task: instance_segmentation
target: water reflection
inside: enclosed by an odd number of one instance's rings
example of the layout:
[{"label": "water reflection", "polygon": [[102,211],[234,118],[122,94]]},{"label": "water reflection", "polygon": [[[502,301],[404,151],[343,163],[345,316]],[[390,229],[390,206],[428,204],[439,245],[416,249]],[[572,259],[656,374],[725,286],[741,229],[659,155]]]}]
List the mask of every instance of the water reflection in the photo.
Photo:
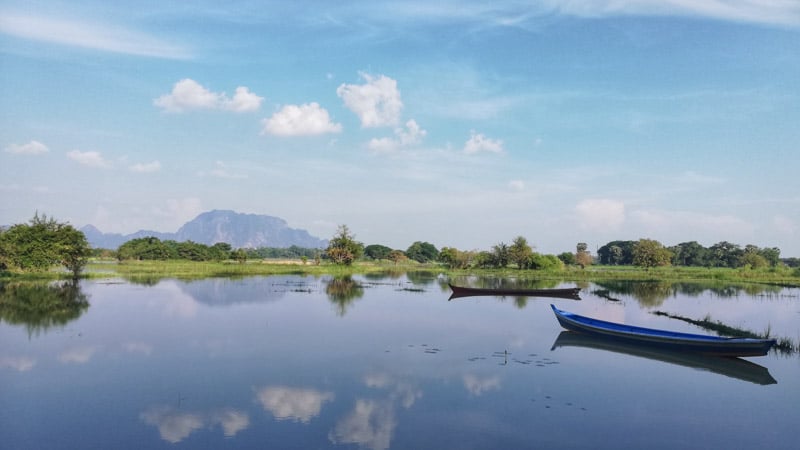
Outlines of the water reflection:
[{"label": "water reflection", "polygon": [[324,392],[308,388],[296,388],[284,386],[268,386],[256,390],[256,398],[265,410],[269,412],[278,420],[291,420],[303,423],[309,423],[311,419],[319,415],[325,403],[333,400],[335,396],[333,392]]},{"label": "water reflection", "polygon": [[232,437],[249,426],[250,420],[247,413],[231,408],[225,408],[208,413],[183,411],[167,406],[155,406],[140,414],[141,420],[150,425],[156,426],[162,439],[174,444],[183,440],[196,431],[208,427],[221,426],[225,437]]},{"label": "water reflection", "polygon": [[0,284],[0,322],[4,322],[14,325],[24,325],[28,332],[29,337],[44,332],[53,327],[63,326],[79,317],[88,310],[90,303],[77,282],[65,282],[45,284],[37,283],[16,283]]},{"label": "water reflection", "polygon": [[594,336],[568,331],[562,331],[554,343],[551,350],[562,347],[581,347],[607,351],[635,356],[668,363],[707,371],[761,385],[777,384],[776,380],[772,377],[767,368],[741,358],[707,356],[688,352],[678,352],[659,349],[651,346],[645,346]]},{"label": "water reflection", "polygon": [[647,307],[654,307],[661,306],[667,299],[681,295],[692,297],[699,297],[708,293],[721,298],[729,298],[744,294],[753,296],[758,295],[777,295],[784,289],[779,286],[752,283],[739,285],[730,283],[712,282],[687,282],[611,280],[609,281],[596,281],[595,284],[603,288],[592,292],[597,295],[610,300],[620,300],[609,294],[619,294],[628,295],[635,299],[641,305]]},{"label": "water reflection", "polygon": [[349,305],[364,295],[364,287],[350,276],[344,276],[342,277],[336,277],[328,281],[325,288],[325,292],[328,296],[329,300],[335,305],[338,316],[344,316]]},{"label": "water reflection", "polygon": [[328,435],[329,440],[335,444],[356,444],[374,450],[384,450],[389,448],[397,423],[394,409],[390,400],[357,399],[353,411],[337,422],[334,428]]}]

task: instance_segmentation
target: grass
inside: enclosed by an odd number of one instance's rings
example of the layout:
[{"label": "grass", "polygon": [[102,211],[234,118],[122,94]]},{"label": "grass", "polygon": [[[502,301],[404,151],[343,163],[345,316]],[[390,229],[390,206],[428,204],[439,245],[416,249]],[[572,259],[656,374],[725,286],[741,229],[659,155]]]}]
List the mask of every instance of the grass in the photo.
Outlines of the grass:
[{"label": "grass", "polygon": [[[653,311],[654,315],[667,317],[673,319],[680,320],[710,331],[714,332],[721,336],[738,337],[760,339],[767,339],[771,338],[771,330],[769,326],[764,333],[757,333],[750,330],[735,327],[727,325],[719,321],[712,321],[709,315],[700,320],[696,320],[689,318],[660,311]],[[800,352],[800,344],[796,344],[789,338],[781,337],[776,339],[777,343],[773,348],[780,353],[790,355]]]},{"label": "grass", "polygon": [[[633,281],[716,281],[720,282],[764,284],[786,287],[800,287],[800,273],[790,268],[744,269],[685,267],[664,267],[645,269],[629,266],[589,266],[584,269],[573,267],[550,271],[507,269],[478,269],[450,270],[438,264],[421,264],[411,261],[399,265],[386,261],[360,261],[350,266],[341,266],[323,262],[318,265],[311,262],[303,263],[299,260],[253,260],[242,263],[232,261],[212,262],[197,262],[182,260],[158,261],[133,261],[117,262],[113,260],[94,259],[89,263],[82,278],[102,278],[110,276],[121,276],[131,279],[158,279],[163,278],[196,279],[211,277],[237,277],[292,274],[307,275],[344,275],[386,272],[400,272],[420,270],[446,274],[453,277],[466,276],[483,276],[529,280],[592,281],[628,280]],[[25,273],[0,272],[0,281],[69,279],[71,274],[63,270],[52,270],[47,272]]]}]

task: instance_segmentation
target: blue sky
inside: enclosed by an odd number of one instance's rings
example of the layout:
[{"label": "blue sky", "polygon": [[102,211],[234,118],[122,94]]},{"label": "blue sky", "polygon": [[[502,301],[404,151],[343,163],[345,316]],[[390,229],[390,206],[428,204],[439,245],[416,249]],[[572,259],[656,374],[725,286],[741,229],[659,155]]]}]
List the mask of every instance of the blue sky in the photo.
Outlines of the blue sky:
[{"label": "blue sky", "polygon": [[783,256],[800,256],[800,3],[792,1],[672,0],[452,2],[328,1],[2,1],[0,13],[0,224],[25,223],[37,210],[79,226],[90,223],[107,232],[172,231],[204,210],[223,209],[277,216],[320,237],[329,238],[340,224],[347,224],[360,241],[404,249],[417,240],[464,249],[484,249],[522,234],[542,253],[573,251],[577,242],[587,242],[591,251],[612,240],[656,239],[667,245],[695,240],[706,246],[722,241],[780,248]]}]

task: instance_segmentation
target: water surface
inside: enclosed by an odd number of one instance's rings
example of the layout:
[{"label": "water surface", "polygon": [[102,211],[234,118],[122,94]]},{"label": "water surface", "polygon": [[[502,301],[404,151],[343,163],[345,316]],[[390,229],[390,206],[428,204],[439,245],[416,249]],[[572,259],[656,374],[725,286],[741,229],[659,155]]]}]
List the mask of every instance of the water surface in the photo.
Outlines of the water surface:
[{"label": "water surface", "polygon": [[[3,448],[26,449],[95,448],[367,448],[796,448],[800,398],[800,356],[776,354],[733,361],[659,354],[642,349],[607,346],[563,334],[548,305],[615,322],[707,334],[687,323],[649,314],[656,309],[700,320],[707,315],[730,325],[800,340],[800,289],[705,288],[697,285],[582,285],[581,301],[540,298],[470,297],[450,301],[445,279],[428,274],[340,278],[291,276],[191,281],[164,280],[146,287],[121,280],[87,281],[69,294],[52,287],[49,296],[74,296],[75,305],[52,320],[14,310],[4,310],[0,327],[0,440]],[[21,287],[3,286],[3,297],[33,295]],[[480,284],[483,280],[463,279],[463,283]]]}]

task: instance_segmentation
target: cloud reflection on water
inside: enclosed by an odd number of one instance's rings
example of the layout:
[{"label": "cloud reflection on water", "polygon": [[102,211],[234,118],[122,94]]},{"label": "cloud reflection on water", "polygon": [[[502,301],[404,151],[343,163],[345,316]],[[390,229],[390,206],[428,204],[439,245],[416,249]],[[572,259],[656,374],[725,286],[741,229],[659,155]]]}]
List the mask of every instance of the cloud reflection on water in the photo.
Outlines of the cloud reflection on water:
[{"label": "cloud reflection on water", "polygon": [[162,439],[174,444],[180,442],[194,432],[205,427],[222,426],[225,437],[232,437],[249,426],[250,422],[248,414],[231,408],[226,408],[209,413],[177,411],[171,407],[165,406],[155,406],[142,413],[140,417],[145,423],[156,426]]},{"label": "cloud reflection on water", "polygon": [[357,399],[354,410],[342,419],[338,421],[334,429],[329,432],[328,439],[335,444],[357,444],[375,450],[381,450],[388,449],[397,423],[392,402],[388,400]]},{"label": "cloud reflection on water", "polygon": [[281,386],[268,386],[256,390],[256,397],[266,411],[270,411],[277,420],[289,419],[305,423],[309,423],[311,419],[319,415],[324,403],[334,400],[335,395],[331,392],[324,392],[312,389]]}]

